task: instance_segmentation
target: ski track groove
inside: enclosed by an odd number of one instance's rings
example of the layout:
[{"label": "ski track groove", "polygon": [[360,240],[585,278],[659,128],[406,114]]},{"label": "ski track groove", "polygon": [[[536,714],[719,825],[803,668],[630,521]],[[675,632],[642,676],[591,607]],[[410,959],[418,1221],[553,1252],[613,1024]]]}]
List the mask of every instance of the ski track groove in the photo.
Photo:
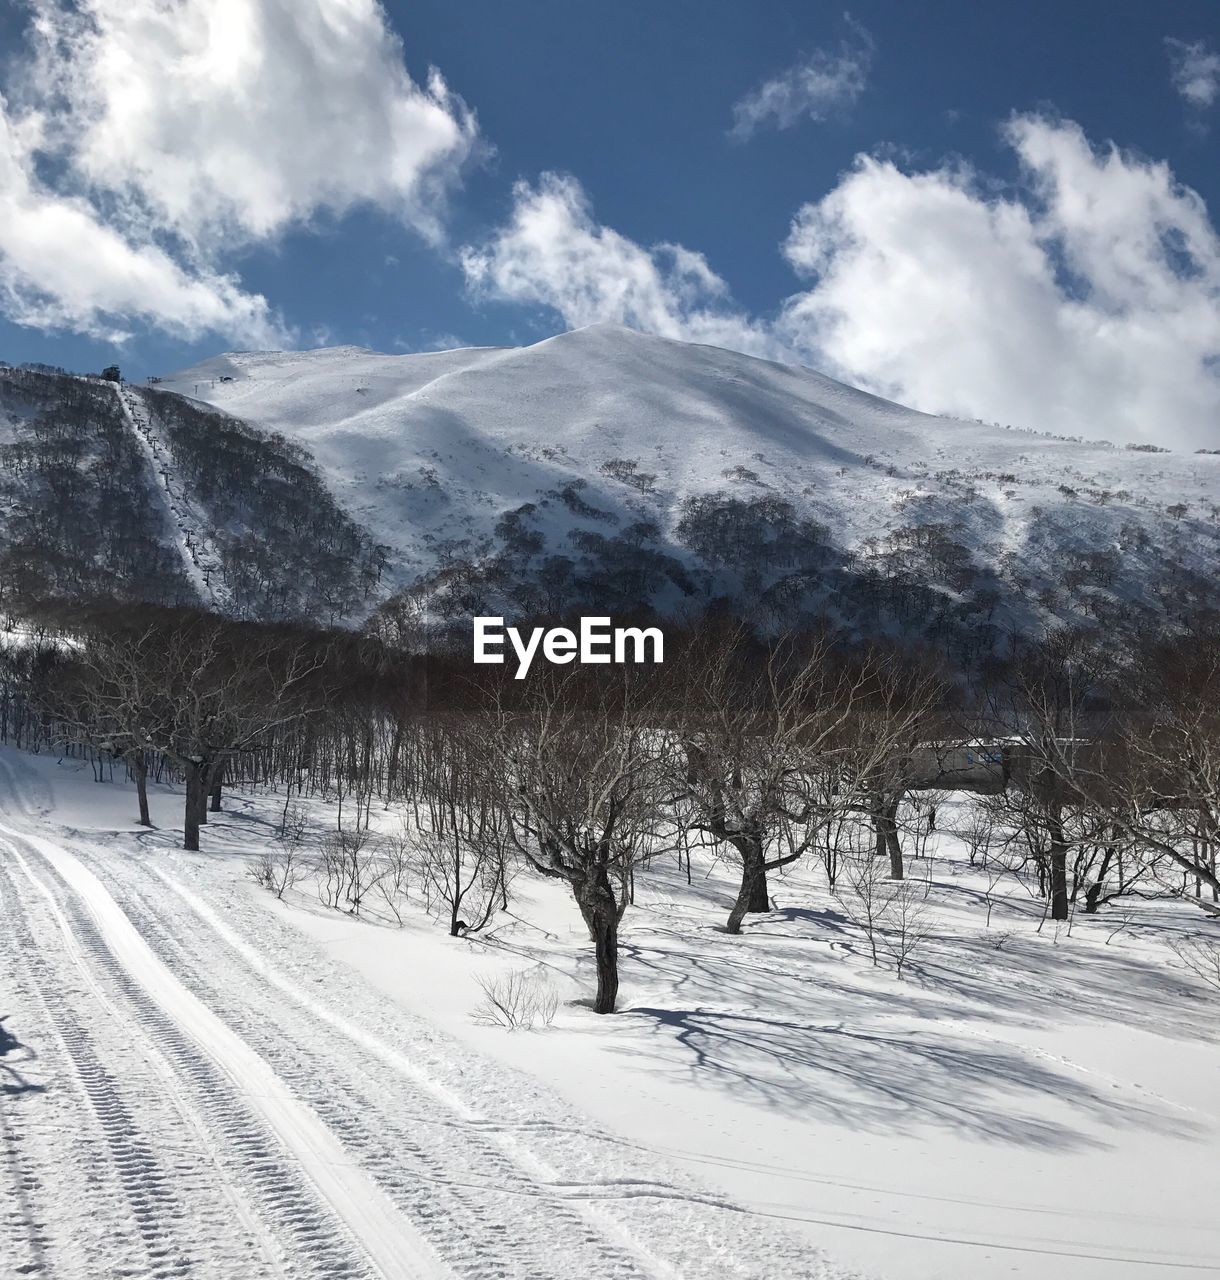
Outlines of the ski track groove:
[{"label": "ski track groove", "polygon": [[[153,1118],[160,1119],[162,1136],[178,1117],[156,1116],[161,1091],[149,1081],[103,1067],[93,1039],[62,994],[64,987],[44,958],[47,948],[36,947],[31,922],[24,917],[18,952],[34,959],[30,966],[100,1133],[95,1167],[112,1167],[127,1204],[131,1235],[142,1242],[147,1265],[119,1261],[110,1274],[172,1279],[186,1275],[250,1280],[282,1274],[282,1268],[260,1261],[255,1247],[235,1238],[232,1201],[209,1186],[200,1164],[214,1167],[206,1152],[185,1155],[167,1168],[136,1124],[135,1109],[123,1101],[124,1084],[137,1095],[142,1128]],[[286,1158],[274,1137],[237,1097],[232,1084],[155,1005],[112,956],[92,920],[60,883],[53,881],[52,893],[82,948],[92,973],[117,996],[117,1002],[173,1069],[174,1077],[214,1139],[213,1153],[233,1185],[247,1184],[263,1218],[307,1266],[290,1265],[289,1275],[359,1280],[372,1274],[360,1260],[362,1252]],[[203,1256],[193,1257],[173,1243],[178,1235],[228,1246],[217,1257],[195,1244]],[[0,862],[0,877],[12,890],[15,880]],[[54,936],[56,925],[47,920],[39,936]],[[90,1278],[98,1273],[90,1267],[77,1273]]]},{"label": "ski track groove", "polygon": [[[315,1040],[323,1018],[358,1049],[363,1070],[383,1079],[392,1091],[419,1082],[412,1095],[422,1106],[414,1120],[437,1131],[432,1147],[446,1144],[446,1135],[485,1139],[473,1164],[477,1174],[493,1167],[516,1177],[518,1196],[537,1196],[549,1204],[548,1223],[560,1208],[579,1210],[583,1223],[627,1246],[649,1274],[685,1280],[746,1280],[779,1274],[814,1278],[831,1272],[819,1252],[771,1229],[766,1249],[759,1247],[755,1222],[735,1205],[646,1155],[648,1178],[633,1166],[639,1153],[621,1160],[621,1144],[542,1089],[547,1116],[540,1123],[536,1081],[481,1059],[323,960],[310,941],[276,913],[265,911],[239,890],[226,893],[219,913],[179,882],[191,871],[189,863],[176,863],[172,877],[164,869],[167,860],[146,852],[143,876],[127,860],[99,859],[109,876],[123,875],[129,891],[159,894],[157,911],[167,912],[161,887],[150,883],[149,872],[182,899],[187,911],[176,910],[163,932],[191,964],[210,947],[220,947],[222,956],[206,966],[208,974],[247,969],[252,980],[240,985],[243,993],[277,984],[285,995],[273,1002],[277,1017],[292,1003],[308,1014],[303,1033]],[[673,1227],[677,1212],[696,1222],[703,1248],[694,1253]],[[222,934],[237,920],[240,948],[224,941]],[[253,937],[261,938],[254,963],[243,954]],[[328,1012],[335,1008],[353,1015],[358,1025]]]},{"label": "ski track groove", "polygon": [[[95,876],[166,970],[258,1055],[331,1132],[352,1160],[429,1241],[453,1275],[468,1280],[758,1280],[779,1275],[808,1279],[845,1273],[828,1267],[821,1254],[770,1225],[760,1240],[756,1219],[646,1154],[631,1152],[530,1079],[472,1053],[327,962],[308,938],[233,886],[217,886],[190,863],[143,851],[133,857],[99,852],[83,833],[63,832],[55,842]],[[136,1011],[218,1141],[231,1176],[246,1186],[289,1257],[286,1275],[362,1278],[375,1273],[350,1261],[364,1256],[304,1177],[294,1183],[292,1157],[224,1075],[113,955],[92,916],[92,906],[21,830],[6,833],[36,858],[94,966]],[[5,768],[24,819],[41,822],[30,778]],[[334,1265],[301,1272],[292,1264],[340,1240]],[[240,1280],[260,1274],[248,1269],[202,1273]],[[310,1235],[292,1209],[309,1202]],[[198,898],[185,882],[209,885]]]},{"label": "ski track groove", "polygon": [[[318,1041],[318,1026],[266,994],[261,976],[228,950],[222,968],[198,963],[217,942],[210,931],[176,919],[173,933],[162,923],[144,892],[110,865],[86,858],[95,874],[103,874],[123,909],[168,968],[245,1039],[319,1115],[408,1215],[415,1219],[456,1274],[473,1280],[501,1280],[588,1275],[607,1280],[644,1280],[652,1274],[673,1275],[667,1266],[645,1269],[561,1203],[563,1198],[546,1187],[531,1191],[532,1177],[480,1132],[437,1114],[437,1105],[425,1092],[371,1055],[358,1052],[344,1059],[347,1078],[336,1090],[331,1060],[311,1047]],[[227,974],[224,985],[207,976],[214,971]],[[498,1241],[496,1252],[487,1254],[489,1240]],[[416,1125],[430,1132],[421,1143]]]}]

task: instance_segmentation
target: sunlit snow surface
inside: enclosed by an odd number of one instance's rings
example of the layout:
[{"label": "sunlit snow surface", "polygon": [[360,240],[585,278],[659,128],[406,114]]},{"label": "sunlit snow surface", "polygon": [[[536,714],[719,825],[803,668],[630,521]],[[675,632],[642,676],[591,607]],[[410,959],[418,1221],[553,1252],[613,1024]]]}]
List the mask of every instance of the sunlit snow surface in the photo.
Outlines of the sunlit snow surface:
[{"label": "sunlit snow surface", "polygon": [[[135,829],[133,792],[65,761],[0,749],[0,1008],[7,1034],[0,1062],[0,1245],[4,1274],[92,1280],[100,1276],[413,1276],[717,1278],[869,1275],[890,1280],[1130,1280],[1217,1273],[1220,1112],[1220,1033],[1214,996],[1178,964],[1166,940],[1215,928],[1188,903],[1119,902],[1056,929],[1019,884],[971,867],[960,842],[941,834],[909,875],[926,886],[930,933],[903,979],[870,964],[866,942],[814,862],[772,882],[775,912],[751,918],[740,938],[723,933],[732,869],[695,857],[692,882],[668,859],[637,875],[637,901],[623,921],[621,1014],[600,1019],[588,1009],[590,948],[571,900],[558,888],[521,879],[511,908],[482,939],[454,940],[413,901],[402,924],[326,911],[305,881],[281,903],[252,885],[245,872],[271,839],[283,797],[233,793],[207,826],[200,856],[177,851],[181,795],[153,788],[154,832]],[[562,999],[553,1027],[521,1033],[474,1025],[479,975],[525,969],[549,974]],[[311,842],[335,826],[335,805],[315,802]],[[373,813],[392,832],[402,816]]]},{"label": "sunlit snow surface", "polygon": [[[1173,556],[1195,565],[1215,562],[1218,534],[1213,504],[1220,503],[1220,456],[1141,452],[1096,443],[1108,434],[1104,420],[1079,424],[1086,443],[917,413],[810,371],[710,347],[646,336],[617,326],[596,325],[520,348],[481,348],[392,356],[349,347],[304,352],[227,354],[166,379],[162,385],[294,438],[311,449],[346,509],[392,551],[391,576],[404,584],[435,563],[438,542],[485,539],[502,512],[545,497],[574,478],[589,482],[582,495],[591,505],[627,519],[649,517],[670,532],[684,496],[708,492],[780,495],[829,528],[835,544],[850,551],[898,526],[938,521],[956,525],[955,536],[985,569],[1015,562],[1032,574],[1066,547],[1086,551],[1118,547],[1124,525],[1148,530],[1150,546],[1124,549],[1122,574],[1133,581],[1171,545]],[[604,474],[605,463],[625,459],[655,479],[648,492]],[[574,519],[552,500],[539,515],[557,543]],[[1185,519],[1167,518],[1166,509],[1186,503]]]}]

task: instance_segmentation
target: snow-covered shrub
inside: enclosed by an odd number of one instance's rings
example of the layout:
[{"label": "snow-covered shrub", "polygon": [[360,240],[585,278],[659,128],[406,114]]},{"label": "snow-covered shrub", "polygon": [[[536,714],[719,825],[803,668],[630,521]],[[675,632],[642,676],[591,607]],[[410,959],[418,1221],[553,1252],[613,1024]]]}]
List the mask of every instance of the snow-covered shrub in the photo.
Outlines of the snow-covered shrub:
[{"label": "snow-covered shrub", "polygon": [[985,868],[994,834],[995,815],[988,807],[971,804],[950,818],[945,829],[965,844],[969,852],[969,862],[972,867],[981,862]]},{"label": "snow-covered shrub", "polygon": [[298,845],[282,845],[276,850],[265,850],[248,873],[258,886],[272,893],[279,899],[301,879],[308,869]]},{"label": "snow-covered shrub", "polygon": [[411,844],[404,832],[396,835],[385,836],[378,843],[377,854],[379,869],[374,886],[378,894],[394,917],[398,924],[402,925],[402,907],[408,899],[411,861]]},{"label": "snow-covered shrub", "polygon": [[516,869],[512,854],[511,837],[505,815],[493,806],[482,804],[466,809],[435,807],[431,825],[420,830],[411,857],[427,913],[444,920],[452,936],[479,932],[487,926],[496,911],[508,907],[508,887]]},{"label": "snow-covered shrub", "polygon": [[350,914],[359,915],[365,896],[375,887],[379,874],[375,850],[371,835],[367,830],[349,830],[331,833],[322,844],[320,860],[319,898],[327,906],[338,910],[345,905]]},{"label": "snow-covered shrub", "polygon": [[918,883],[891,879],[886,862],[866,849],[855,852],[848,862],[847,891],[840,896],[844,914],[865,933],[873,965],[879,965],[883,956],[893,963],[897,977],[902,977],[904,968],[914,953],[928,937],[924,891]]}]

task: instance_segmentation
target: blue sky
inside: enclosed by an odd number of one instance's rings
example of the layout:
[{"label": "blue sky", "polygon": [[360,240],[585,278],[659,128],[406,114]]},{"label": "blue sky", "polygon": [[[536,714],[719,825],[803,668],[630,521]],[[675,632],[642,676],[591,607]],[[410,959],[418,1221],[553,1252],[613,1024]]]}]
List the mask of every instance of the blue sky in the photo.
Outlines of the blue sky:
[{"label": "blue sky", "polygon": [[[16,183],[33,230],[0,249],[0,358],[91,368],[116,359],[136,376],[183,366],[218,350],[281,341],[303,346],[350,343],[403,352],[437,345],[521,343],[597,318],[802,361],[926,408],[1062,429],[1094,402],[1082,368],[1102,392],[1116,369],[1157,363],[1142,334],[1156,324],[1171,349],[1192,334],[1187,399],[1165,387],[1126,387],[1123,397],[1141,408],[1116,434],[1145,435],[1167,414],[1194,440],[1216,404],[1216,339],[1205,313],[1220,306],[1220,259],[1212,218],[1220,202],[1220,11],[1213,0],[1173,3],[854,3],[694,0],[612,4],[443,0],[363,5],[336,36],[337,0],[236,0],[232,29],[220,31],[187,0],[181,25],[167,33],[150,0],[91,0],[85,19],[71,4],[37,0],[60,47],[28,40],[26,3],[9,3],[3,21],[9,164],[0,146],[0,198]],[[1055,400],[1024,397],[1003,334],[1023,351],[1049,325],[1072,357]],[[957,243],[975,244],[959,288],[934,295],[926,278],[890,302],[908,254],[922,272]],[[56,274],[38,236],[58,222],[75,245],[115,233]],[[987,348],[965,352],[968,376],[955,382],[954,347],[977,345],[982,305],[998,330]],[[1029,303],[1031,245],[1059,295]],[[1167,248],[1114,281],[1107,263],[1145,252],[1149,232]],[[1130,212],[1078,227],[1072,210],[1088,201]],[[412,107],[361,162],[351,156],[403,104]],[[409,179],[392,169],[421,132],[429,144]],[[137,254],[82,290],[91,262]],[[638,272],[639,289],[624,300],[613,282]],[[241,159],[244,128],[263,136],[251,158]],[[703,258],[679,271],[666,244]],[[1132,322],[1122,346],[1108,332],[1115,317]],[[136,65],[116,89],[111,70],[124,57]],[[448,97],[427,89],[430,66],[440,70]],[[191,84],[203,48],[213,69]],[[142,94],[167,113],[140,116]],[[945,215],[933,241],[924,240],[928,220]],[[227,203],[238,172],[244,204]],[[1005,125],[1029,121],[1019,143]],[[1048,182],[1059,204],[1046,218]]]}]

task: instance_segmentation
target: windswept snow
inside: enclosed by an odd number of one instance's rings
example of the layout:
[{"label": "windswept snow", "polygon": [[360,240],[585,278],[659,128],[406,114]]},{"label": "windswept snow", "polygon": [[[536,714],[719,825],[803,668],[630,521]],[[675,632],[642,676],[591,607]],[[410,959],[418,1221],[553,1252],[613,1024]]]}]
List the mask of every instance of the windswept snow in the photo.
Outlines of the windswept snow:
[{"label": "windswept snow", "polygon": [[[1216,547],[1210,513],[1220,494],[1220,456],[1136,452],[920,414],[805,369],[597,324],[520,348],[469,349],[394,356],[348,347],[289,353],[230,353],[165,379],[162,387],[201,399],[264,428],[282,432],[310,448],[346,509],[394,552],[390,571],[403,583],[434,563],[439,544],[486,538],[499,515],[526,502],[546,503],[548,494],[574,478],[588,481],[587,502],[626,520],[648,517],[671,530],[683,497],[715,491],[783,496],[828,527],[837,545],[850,551],[898,526],[933,519],[961,523],[960,540],[989,568],[1016,554],[1033,571],[1056,549],[1102,550],[1114,546],[1124,523],[1147,529],[1156,544],[1167,538],[1166,508],[1186,503],[1187,556]],[[632,462],[653,481],[641,488],[603,470],[617,459]],[[1081,423],[1083,437],[1105,437],[1106,423]]]}]

